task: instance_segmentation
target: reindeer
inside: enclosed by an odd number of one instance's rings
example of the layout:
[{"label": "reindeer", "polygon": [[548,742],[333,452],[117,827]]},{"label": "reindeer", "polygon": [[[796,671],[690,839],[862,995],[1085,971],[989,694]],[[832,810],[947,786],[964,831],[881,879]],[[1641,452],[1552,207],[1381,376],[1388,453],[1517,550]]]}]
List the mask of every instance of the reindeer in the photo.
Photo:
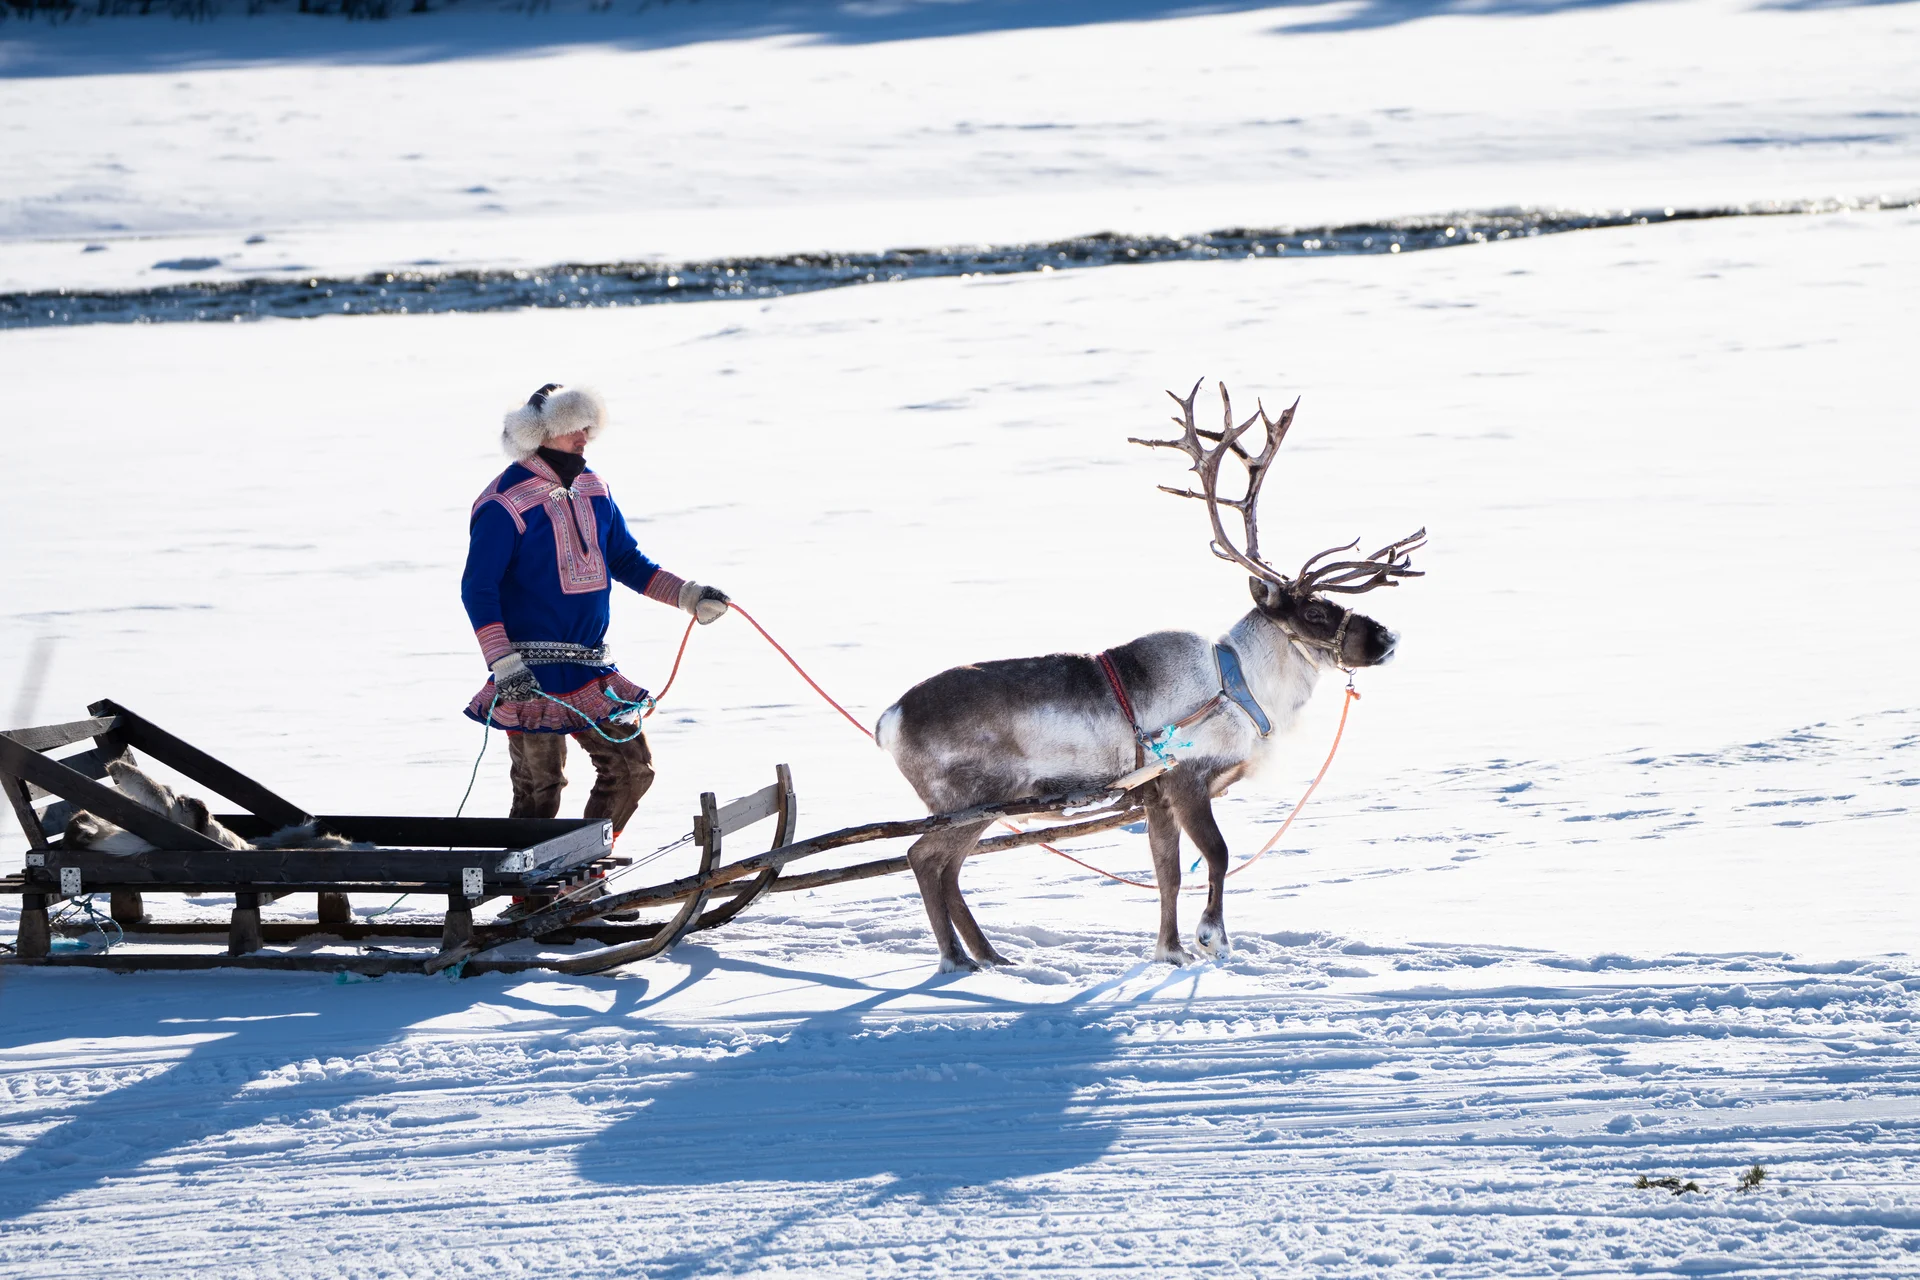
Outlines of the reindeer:
[{"label": "reindeer", "polygon": [[[202,798],[175,792],[123,757],[107,761],[107,773],[119,791],[138,804],[231,849],[372,849],[371,844],[355,843],[321,829],[317,820],[284,827],[252,843],[240,837],[215,818]],[[72,813],[64,832],[65,847],[113,853],[136,853],[154,850],[152,843],[85,809]]]},{"label": "reindeer", "polygon": [[[1144,807],[1161,911],[1154,958],[1180,966],[1198,958],[1181,944],[1177,915],[1182,831],[1200,848],[1209,866],[1208,896],[1195,935],[1200,950],[1221,958],[1229,949],[1222,905],[1229,850],[1212,814],[1211,800],[1272,762],[1278,730],[1291,726],[1324,668],[1351,670],[1386,662],[1397,639],[1384,625],[1326,597],[1358,594],[1423,574],[1411,568],[1411,553],[1425,544],[1424,528],[1361,559],[1329,559],[1355,550],[1358,541],[1316,553],[1290,578],[1260,558],[1256,507],[1261,486],[1293,420],[1298,400],[1273,421],[1262,407],[1236,426],[1228,390],[1220,384],[1224,425],[1215,433],[1194,424],[1199,381],[1186,398],[1167,392],[1180,408],[1180,438],[1129,442],[1183,452],[1201,491],[1158,486],[1167,493],[1204,502],[1211,522],[1213,555],[1248,570],[1255,607],[1215,642],[1193,632],[1159,631],[1097,654],[1058,654],[953,667],[914,686],[878,718],[875,736],[931,812],[947,812],[1020,798],[1079,792],[1145,771],[1149,753],[1168,768],[1134,792]],[[925,835],[908,852],[945,972],[1007,964],[981,931],[959,890],[960,871],[988,823],[983,821]],[[1245,466],[1246,486],[1240,498],[1220,496],[1220,468],[1229,454]],[[1239,512],[1245,534],[1241,547],[1227,534],[1222,509]],[[1257,453],[1241,442],[1256,422],[1263,429]]]}]

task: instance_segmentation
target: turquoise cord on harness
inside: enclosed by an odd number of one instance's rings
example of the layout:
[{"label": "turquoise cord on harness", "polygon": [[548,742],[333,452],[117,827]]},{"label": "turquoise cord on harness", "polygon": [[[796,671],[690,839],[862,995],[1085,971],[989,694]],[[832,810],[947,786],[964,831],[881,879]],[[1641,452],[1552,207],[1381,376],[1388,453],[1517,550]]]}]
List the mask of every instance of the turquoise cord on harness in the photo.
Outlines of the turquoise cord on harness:
[{"label": "turquoise cord on harness", "polygon": [[1191,740],[1176,742],[1172,741],[1174,735],[1180,726],[1169,724],[1150,737],[1143,736],[1140,743],[1157,761],[1170,767],[1177,763],[1171,753],[1191,749],[1194,744]]}]

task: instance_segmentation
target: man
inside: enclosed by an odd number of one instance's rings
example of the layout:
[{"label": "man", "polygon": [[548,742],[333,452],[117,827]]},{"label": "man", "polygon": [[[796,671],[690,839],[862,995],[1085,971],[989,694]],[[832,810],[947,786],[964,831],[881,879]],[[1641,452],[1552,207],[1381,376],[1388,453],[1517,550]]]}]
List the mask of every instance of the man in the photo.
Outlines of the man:
[{"label": "man", "polygon": [[655,777],[638,713],[647,692],[616,671],[605,646],[612,580],[710,624],[728,611],[726,594],[667,572],[641,554],[602,478],[586,467],[584,448],[606,425],[606,408],[594,392],[548,383],[504,419],[502,447],[515,460],[480,496],[471,510],[469,551],[462,582],[462,598],[492,676],[466,708],[468,717],[508,730],[514,818],[552,818],[559,810],[568,735],[585,747],[597,773],[583,816],[610,819],[616,834],[622,830]]}]

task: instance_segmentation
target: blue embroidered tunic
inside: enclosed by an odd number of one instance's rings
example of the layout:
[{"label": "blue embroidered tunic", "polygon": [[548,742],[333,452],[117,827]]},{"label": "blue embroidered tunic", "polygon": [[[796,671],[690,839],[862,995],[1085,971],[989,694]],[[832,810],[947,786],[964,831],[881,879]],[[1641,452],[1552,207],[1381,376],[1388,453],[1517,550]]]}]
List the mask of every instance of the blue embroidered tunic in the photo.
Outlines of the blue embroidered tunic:
[{"label": "blue embroidered tunic", "polygon": [[[593,647],[604,643],[613,580],[655,600],[676,607],[683,580],[663,570],[641,553],[603,479],[584,469],[569,489],[547,463],[535,454],[508,467],[475,501],[470,518],[470,546],[462,582],[462,598],[487,664],[513,651],[515,642],[558,642]],[[609,664],[543,663],[530,667],[543,689],[566,706],[544,699],[495,706],[492,678],[469,702],[467,716],[492,725],[519,732],[576,733],[630,712],[646,693]]]}]

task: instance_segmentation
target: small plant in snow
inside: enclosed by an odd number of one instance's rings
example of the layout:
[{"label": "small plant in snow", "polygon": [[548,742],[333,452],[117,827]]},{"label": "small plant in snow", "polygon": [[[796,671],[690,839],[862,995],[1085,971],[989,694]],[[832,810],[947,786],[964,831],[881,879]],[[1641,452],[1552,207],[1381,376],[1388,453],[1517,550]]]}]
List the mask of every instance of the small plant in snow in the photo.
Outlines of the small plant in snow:
[{"label": "small plant in snow", "polygon": [[1767,1170],[1760,1164],[1756,1162],[1738,1178],[1736,1184],[1738,1191],[1744,1193],[1758,1188],[1767,1176]]},{"label": "small plant in snow", "polygon": [[1689,1180],[1683,1183],[1678,1177],[1670,1176],[1650,1179],[1644,1175],[1639,1175],[1634,1185],[1634,1189],[1663,1189],[1671,1191],[1676,1196],[1689,1192],[1697,1192],[1701,1190],[1696,1182]]}]

